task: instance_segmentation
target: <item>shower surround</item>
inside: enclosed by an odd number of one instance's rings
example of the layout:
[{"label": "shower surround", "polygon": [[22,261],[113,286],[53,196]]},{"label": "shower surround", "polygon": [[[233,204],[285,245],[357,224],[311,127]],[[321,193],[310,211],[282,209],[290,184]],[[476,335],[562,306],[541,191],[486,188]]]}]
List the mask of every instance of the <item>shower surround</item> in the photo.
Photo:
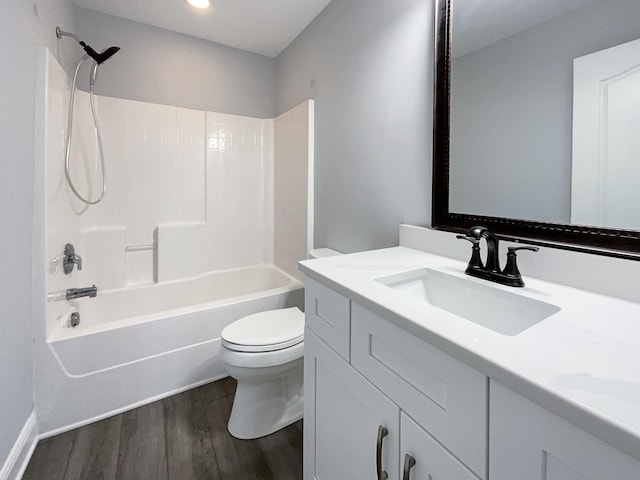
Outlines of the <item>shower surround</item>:
[{"label": "shower surround", "polygon": [[[42,206],[40,229],[45,247],[34,263],[45,281],[36,291],[42,295],[34,309],[41,310],[42,325],[36,325],[36,400],[40,435],[48,436],[224,376],[218,357],[220,330],[239,317],[262,310],[302,304],[302,286],[295,262],[306,257],[312,237],[312,201],[313,101],[309,101],[275,119],[261,119],[97,96],[96,103],[103,138],[108,186],[104,201],[89,208],[73,196],[64,177],[64,145],[70,81],[49,51],[41,51],[39,61],[39,92],[42,104],[39,112],[40,164],[36,166],[36,184],[43,183],[45,196],[36,202],[36,212]],[[100,167],[87,92],[77,91],[70,173],[79,191],[93,199],[100,190]],[[83,260],[83,269],[65,276],[61,267],[62,249],[71,242]],[[65,289],[94,285],[98,286],[98,299],[65,300]],[[71,312],[80,312],[80,324],[74,328],[70,324]]]}]

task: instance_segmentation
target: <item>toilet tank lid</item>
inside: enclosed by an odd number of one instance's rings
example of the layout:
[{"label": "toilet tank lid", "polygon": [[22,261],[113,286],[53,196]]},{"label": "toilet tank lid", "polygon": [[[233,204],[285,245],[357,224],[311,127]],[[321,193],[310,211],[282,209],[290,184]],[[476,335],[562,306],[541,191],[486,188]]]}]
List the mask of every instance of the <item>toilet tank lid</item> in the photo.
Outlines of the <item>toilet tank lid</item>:
[{"label": "toilet tank lid", "polygon": [[309,258],[314,259],[315,259],[334,256],[338,255],[342,255],[342,253],[332,249],[328,248],[317,248],[319,249],[314,249],[310,250],[309,254]]},{"label": "toilet tank lid", "polygon": [[302,338],[304,334],[304,313],[297,307],[265,311],[250,315],[235,321],[223,329],[221,333],[222,339],[228,343],[247,346],[257,346],[280,345]]}]

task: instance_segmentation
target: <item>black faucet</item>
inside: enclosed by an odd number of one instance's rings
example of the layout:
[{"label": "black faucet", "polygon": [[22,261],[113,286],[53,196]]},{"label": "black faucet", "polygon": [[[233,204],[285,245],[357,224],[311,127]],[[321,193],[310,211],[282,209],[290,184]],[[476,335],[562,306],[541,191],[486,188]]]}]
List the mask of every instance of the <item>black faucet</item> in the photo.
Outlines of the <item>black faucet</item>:
[{"label": "black faucet", "polygon": [[[472,276],[488,280],[508,286],[519,287],[523,287],[524,283],[520,271],[518,270],[516,252],[519,250],[527,250],[537,252],[540,248],[531,246],[513,247],[508,247],[507,260],[504,270],[501,270],[499,259],[499,241],[498,237],[486,228],[481,226],[472,227],[465,235],[457,235],[457,238],[466,240],[472,243],[472,255],[465,273]],[[487,251],[486,266],[482,261],[480,253],[480,241],[485,238],[487,245]]]}]

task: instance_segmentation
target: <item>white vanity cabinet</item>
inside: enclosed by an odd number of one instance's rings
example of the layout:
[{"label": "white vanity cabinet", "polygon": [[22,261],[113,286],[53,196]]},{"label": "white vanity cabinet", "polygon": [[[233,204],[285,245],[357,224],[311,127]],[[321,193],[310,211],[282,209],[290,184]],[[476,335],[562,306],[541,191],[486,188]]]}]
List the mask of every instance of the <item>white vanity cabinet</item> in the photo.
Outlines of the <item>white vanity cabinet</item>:
[{"label": "white vanity cabinet", "polygon": [[[306,480],[431,480],[475,480],[486,478],[487,379],[479,373],[317,282],[305,281],[305,296],[307,327],[305,331],[305,389],[304,476]],[[350,308],[346,317],[343,308],[327,307],[328,298],[343,306],[345,300]],[[416,461],[414,466],[404,468],[407,454]]]},{"label": "white vanity cabinet", "polygon": [[[306,291],[304,480],[548,480],[640,480],[640,462],[573,424],[534,403],[388,320],[318,282],[306,279]],[[377,458],[388,477],[377,474]],[[381,427],[387,435],[377,442]]]},{"label": "white vanity cabinet", "polygon": [[640,462],[619,451],[572,424],[535,404],[518,394],[497,383],[492,381],[491,386],[490,417],[490,480],[640,480]]},{"label": "white vanity cabinet", "polygon": [[[405,480],[404,463],[415,458],[408,480],[640,480],[640,403],[638,397],[640,354],[640,305],[528,278],[526,288],[518,290],[463,277],[464,263],[405,246],[302,262],[301,269],[306,275],[305,406],[305,480],[376,480],[376,441],[380,424],[388,430],[381,452],[382,465],[391,479]],[[495,310],[506,322],[535,310],[533,300],[553,306],[555,312],[520,331],[505,334],[490,321]],[[469,307],[462,316],[455,314],[458,300]],[[487,302],[491,307],[481,319],[473,317]],[[457,280],[432,283],[441,274]],[[461,284],[475,291],[483,295],[467,295]],[[503,305],[518,305],[507,312]]]}]

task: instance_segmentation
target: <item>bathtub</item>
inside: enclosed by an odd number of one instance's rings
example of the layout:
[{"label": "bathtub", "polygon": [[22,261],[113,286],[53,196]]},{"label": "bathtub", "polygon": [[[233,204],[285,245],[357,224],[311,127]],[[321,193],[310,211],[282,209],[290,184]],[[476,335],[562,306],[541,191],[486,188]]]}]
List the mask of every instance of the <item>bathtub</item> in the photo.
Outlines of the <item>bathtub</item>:
[{"label": "bathtub", "polygon": [[[40,398],[47,398],[47,405],[38,405],[42,412],[40,429],[44,436],[53,435],[226,376],[219,359],[220,335],[223,328],[238,318],[265,310],[295,306],[302,308],[304,295],[302,283],[273,266],[261,266],[205,274],[193,279],[100,292],[97,297],[60,302],[65,308],[58,308],[54,326],[48,334],[47,345],[53,361],[47,361],[49,382],[42,387],[51,390]],[[80,325],[71,328],[69,319],[72,312],[80,313]]]}]

